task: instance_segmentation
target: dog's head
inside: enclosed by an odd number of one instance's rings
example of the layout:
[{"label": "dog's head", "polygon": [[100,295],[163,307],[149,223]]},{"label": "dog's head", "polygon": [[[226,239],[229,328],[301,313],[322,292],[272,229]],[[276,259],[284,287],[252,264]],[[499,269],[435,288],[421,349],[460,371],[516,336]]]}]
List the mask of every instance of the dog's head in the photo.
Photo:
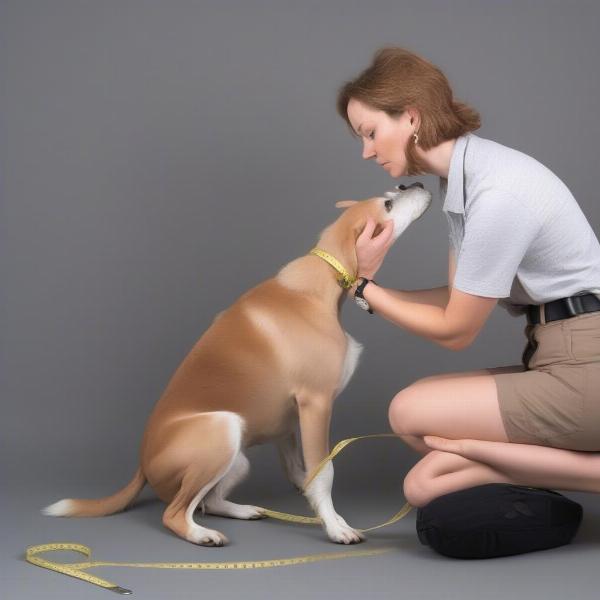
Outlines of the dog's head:
[{"label": "dog's head", "polygon": [[347,209],[343,215],[344,221],[349,221],[357,239],[363,230],[369,216],[375,221],[376,225],[373,236],[378,235],[385,225],[391,218],[394,222],[393,240],[395,241],[406,229],[410,224],[421,216],[431,204],[432,195],[419,181],[408,186],[398,185],[391,191],[386,192],[383,197],[373,197],[362,201],[348,200],[338,201],[334,206]]},{"label": "dog's head", "polygon": [[385,226],[387,221],[393,220],[394,226],[392,237],[392,244],[405,231],[408,226],[425,212],[431,203],[432,195],[421,183],[417,182],[408,186],[402,185],[396,186],[394,190],[387,192],[382,196],[374,197],[359,201],[353,200],[344,200],[336,202],[335,207],[346,209],[335,221],[321,232],[317,246],[332,254],[343,263],[345,267],[350,273],[355,274],[358,268],[356,251],[356,241],[363,232],[370,216],[376,224],[371,237],[377,236]]}]

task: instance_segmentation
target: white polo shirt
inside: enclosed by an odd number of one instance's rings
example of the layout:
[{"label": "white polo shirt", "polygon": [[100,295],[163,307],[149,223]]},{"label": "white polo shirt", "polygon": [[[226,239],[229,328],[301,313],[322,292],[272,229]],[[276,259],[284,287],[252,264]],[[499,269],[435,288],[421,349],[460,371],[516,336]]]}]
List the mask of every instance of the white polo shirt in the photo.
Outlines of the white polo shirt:
[{"label": "white polo shirt", "polygon": [[527,304],[542,304],[559,298],[591,292],[600,296],[600,243],[577,202],[564,183],[544,165],[526,154],[493,141],[469,133],[458,138],[453,149],[447,180],[440,177],[440,195],[449,224],[449,240],[456,257],[456,271],[453,286],[462,291],[476,295],[499,298],[499,304],[513,315],[524,314]]}]

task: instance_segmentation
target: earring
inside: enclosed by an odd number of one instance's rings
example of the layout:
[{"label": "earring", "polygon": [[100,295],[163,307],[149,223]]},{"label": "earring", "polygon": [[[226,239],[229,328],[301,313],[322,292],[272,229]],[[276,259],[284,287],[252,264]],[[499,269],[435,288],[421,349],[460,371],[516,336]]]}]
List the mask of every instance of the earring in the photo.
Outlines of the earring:
[{"label": "earring", "polygon": [[413,133],[414,141],[415,145],[419,144],[418,143],[418,135],[415,131],[415,133]]}]

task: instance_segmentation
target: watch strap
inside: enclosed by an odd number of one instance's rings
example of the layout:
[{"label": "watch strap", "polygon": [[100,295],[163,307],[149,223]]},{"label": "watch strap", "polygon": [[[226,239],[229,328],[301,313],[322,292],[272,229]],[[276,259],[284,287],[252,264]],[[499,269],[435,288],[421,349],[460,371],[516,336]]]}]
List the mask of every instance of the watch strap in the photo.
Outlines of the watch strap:
[{"label": "watch strap", "polygon": [[[359,277],[360,282],[357,287],[355,291],[354,296],[361,298],[368,304],[368,301],[364,298],[363,291],[367,284],[371,282],[377,285],[374,279],[369,279],[365,277]],[[373,311],[370,307],[367,309],[370,314],[373,314]]]}]

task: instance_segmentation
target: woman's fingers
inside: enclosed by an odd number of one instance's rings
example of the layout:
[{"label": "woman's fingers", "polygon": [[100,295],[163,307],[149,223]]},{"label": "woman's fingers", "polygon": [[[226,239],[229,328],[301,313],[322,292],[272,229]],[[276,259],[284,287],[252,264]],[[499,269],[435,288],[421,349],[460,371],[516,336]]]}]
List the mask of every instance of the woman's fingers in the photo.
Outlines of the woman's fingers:
[{"label": "woman's fingers", "polygon": [[375,228],[375,221],[370,217],[368,217],[366,224],[361,234],[357,240],[364,240],[362,239],[370,240],[373,232]]},{"label": "woman's fingers", "polygon": [[393,220],[388,220],[385,225],[384,231],[386,236],[386,242],[390,240],[393,237],[394,227],[395,224]]},{"label": "woman's fingers", "polygon": [[384,227],[382,230],[373,240],[377,241],[381,246],[385,246],[391,240],[393,236],[394,224],[394,220],[387,220]]},{"label": "woman's fingers", "polygon": [[394,221],[390,220],[386,221],[382,230],[377,236],[371,237],[377,223],[369,216],[366,224],[356,243],[356,252],[358,264],[358,271],[362,273],[369,273],[371,279],[380,267],[386,253],[393,242],[393,237]]},{"label": "woman's fingers", "polygon": [[372,236],[374,230],[376,226],[376,221],[369,216],[365,226],[357,241],[372,240],[384,244],[393,236],[394,222],[395,221],[391,220],[386,221],[384,226],[377,236]]}]

